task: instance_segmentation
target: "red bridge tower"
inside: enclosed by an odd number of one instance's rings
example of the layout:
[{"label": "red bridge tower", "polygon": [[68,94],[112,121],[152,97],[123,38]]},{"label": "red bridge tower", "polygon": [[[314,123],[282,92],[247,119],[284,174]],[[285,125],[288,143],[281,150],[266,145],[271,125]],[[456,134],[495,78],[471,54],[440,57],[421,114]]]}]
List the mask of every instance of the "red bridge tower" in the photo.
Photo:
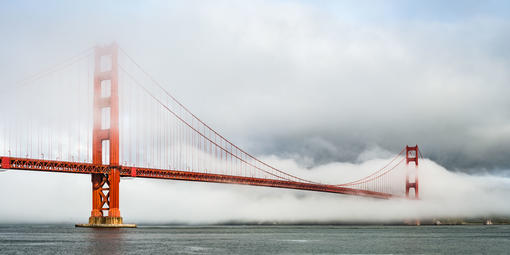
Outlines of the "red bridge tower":
[{"label": "red bridge tower", "polygon": [[[415,166],[412,170],[408,167],[407,171],[406,174],[406,197],[409,198],[410,189],[413,188],[414,190],[414,199],[419,199],[419,187],[418,166],[419,162],[418,161],[419,149],[417,145],[413,146],[415,147],[407,146],[406,147],[406,163],[409,167],[409,162],[414,162]],[[414,174],[414,182],[410,182],[410,175],[412,171]]]},{"label": "red bridge tower", "polygon": [[104,47],[96,46],[95,51],[95,55],[93,121],[93,150],[92,154],[93,158],[92,163],[95,165],[107,164],[111,166],[109,174],[97,173],[92,173],[92,209],[88,224],[122,224],[122,219],[119,209],[119,184],[120,180],[119,163],[119,107],[118,84],[118,45],[114,43]]}]

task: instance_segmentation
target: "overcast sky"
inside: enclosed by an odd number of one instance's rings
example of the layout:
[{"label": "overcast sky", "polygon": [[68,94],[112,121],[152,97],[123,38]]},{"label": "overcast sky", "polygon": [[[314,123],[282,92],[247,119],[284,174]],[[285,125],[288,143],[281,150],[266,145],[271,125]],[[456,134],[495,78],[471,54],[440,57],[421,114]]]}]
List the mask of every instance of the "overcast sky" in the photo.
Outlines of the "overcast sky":
[{"label": "overcast sky", "polygon": [[[419,144],[426,159],[421,166],[423,201],[404,203],[400,201],[376,202],[335,195],[227,185],[132,179],[122,179],[121,208],[126,219],[141,222],[213,222],[234,220],[261,221],[368,220],[384,220],[414,217],[507,215],[510,209],[505,201],[510,193],[509,179],[484,175],[488,173],[510,176],[510,15],[509,1],[292,1],[121,1],[3,1],[0,5],[0,89],[10,89],[20,80],[96,44],[105,44],[116,41],[150,73],[200,118],[238,145],[282,169],[341,175],[348,170],[361,171],[381,164],[408,144]],[[90,176],[8,171],[0,173],[1,221],[85,221],[90,211]],[[483,176],[473,177],[451,171],[460,171]]]},{"label": "overcast sky", "polygon": [[429,1],[422,3],[411,1],[255,1],[251,2],[221,1],[176,2],[168,1],[86,1],[79,2],[49,1],[4,1],[0,10],[0,66],[0,86],[10,86],[13,82],[95,44],[116,41],[197,115],[247,150],[259,155],[276,155],[295,158],[310,166],[336,161],[357,161],[361,152],[377,149],[398,152],[405,144],[419,144],[425,155],[450,169],[473,172],[510,169],[510,68],[510,5],[504,1]]}]

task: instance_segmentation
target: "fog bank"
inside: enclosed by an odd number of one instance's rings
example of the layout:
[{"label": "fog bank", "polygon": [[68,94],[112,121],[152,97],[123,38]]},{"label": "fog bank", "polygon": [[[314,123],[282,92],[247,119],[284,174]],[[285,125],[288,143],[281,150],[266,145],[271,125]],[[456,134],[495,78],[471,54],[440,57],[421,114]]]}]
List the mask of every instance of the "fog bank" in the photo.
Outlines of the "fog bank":
[{"label": "fog bank", "polygon": [[[126,178],[121,180],[120,208],[125,222],[152,223],[210,224],[232,222],[266,223],[277,222],[295,223],[304,222],[376,222],[403,221],[407,219],[424,218],[510,216],[510,205],[505,202],[510,194],[510,178],[492,175],[476,176],[451,172],[431,160],[425,159],[420,162],[419,171],[421,200],[413,201],[402,199],[382,200],[333,194],[272,188],[222,184],[214,184],[161,180]],[[62,222],[75,223],[87,221],[90,211],[91,197],[90,177],[86,175],[78,175],[21,171],[10,170],[5,172],[0,172],[0,184],[5,192],[0,193],[0,202],[2,206],[0,213],[0,222],[34,222],[43,223]],[[284,159],[273,156],[266,156],[267,161],[292,173],[331,183],[335,183],[363,176],[380,166],[391,158],[372,158],[355,164],[351,163],[335,162],[311,168],[305,168],[298,164],[295,159]]]}]

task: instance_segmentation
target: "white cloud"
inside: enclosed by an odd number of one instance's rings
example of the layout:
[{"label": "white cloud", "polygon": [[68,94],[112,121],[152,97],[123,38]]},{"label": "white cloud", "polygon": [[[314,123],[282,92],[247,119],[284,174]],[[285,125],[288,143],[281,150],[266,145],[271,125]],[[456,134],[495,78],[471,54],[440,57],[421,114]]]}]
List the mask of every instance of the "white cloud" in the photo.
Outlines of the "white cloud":
[{"label": "white cloud", "polygon": [[[121,179],[120,206],[126,222],[145,223],[189,223],[193,224],[231,222],[332,222],[387,221],[403,221],[409,219],[420,218],[428,220],[447,217],[482,217],[498,215],[509,216],[510,206],[504,202],[510,193],[510,179],[496,176],[472,176],[451,172],[429,160],[422,160],[419,168],[421,200],[416,201],[401,199],[381,200],[322,193],[271,188],[144,179]],[[10,171],[0,173],[0,184],[6,192],[0,193],[0,202],[3,206],[0,215],[1,222],[85,222],[90,214],[90,177],[86,175],[75,175]],[[308,169],[299,166],[295,161],[268,156],[269,161],[292,170],[292,173],[309,178],[314,178],[332,183],[355,179],[356,175],[364,176],[390,159],[369,160],[356,164],[337,162]],[[37,179],[37,184],[26,187],[27,182],[34,183]],[[399,183],[404,186],[404,178]]]},{"label": "white cloud", "polygon": [[[208,3],[167,3],[155,2],[114,7],[99,2],[45,9],[48,13],[33,12],[25,7],[12,13],[2,12],[0,25],[5,36],[0,45],[0,89],[11,88],[14,81],[94,44],[116,41],[194,112],[221,133],[251,152],[271,156],[266,158],[282,169],[297,169],[306,175],[323,175],[332,178],[340,178],[338,171],[361,174],[382,162],[377,159],[388,157],[384,150],[397,151],[405,144],[419,144],[426,155],[452,170],[481,169],[493,171],[510,168],[508,132],[510,64],[508,52],[510,24],[506,16],[468,15],[449,20],[393,16],[393,9],[384,4],[384,14],[376,14],[352,4],[323,6],[296,2],[261,2],[241,3],[232,2]],[[136,180],[122,181],[122,209],[127,218],[136,221],[166,220],[209,222],[235,219],[264,220],[295,219],[370,219],[375,216],[367,208],[376,208],[382,218],[445,215],[477,215],[508,213],[508,208],[502,201],[509,192],[504,187],[509,180],[492,176],[467,176],[450,172],[430,161],[424,161],[423,202],[369,201],[333,195],[230,186]],[[88,177],[9,172],[1,174],[2,190],[16,190],[17,200],[9,193],[1,192],[0,199],[7,209],[0,213],[6,221],[23,219],[36,221],[41,213],[50,221],[80,221],[88,218],[87,192],[74,194],[68,190],[89,190]],[[16,117],[8,107],[2,107],[0,115],[13,124]],[[4,97],[4,101],[26,103],[16,97]],[[0,145],[6,150],[6,141],[1,140]]]}]

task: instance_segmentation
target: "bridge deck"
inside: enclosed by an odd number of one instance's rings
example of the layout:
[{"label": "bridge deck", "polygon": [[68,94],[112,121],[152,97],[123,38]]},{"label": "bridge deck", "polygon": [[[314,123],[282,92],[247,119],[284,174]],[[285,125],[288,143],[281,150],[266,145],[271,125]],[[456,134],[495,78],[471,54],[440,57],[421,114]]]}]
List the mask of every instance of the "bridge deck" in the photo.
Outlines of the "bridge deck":
[{"label": "bridge deck", "polygon": [[147,178],[166,179],[186,181],[238,184],[245,185],[304,190],[333,193],[352,195],[377,198],[384,199],[388,199],[396,196],[392,194],[331,185],[310,183],[291,181],[268,179],[207,173],[145,168],[120,166],[96,165],[89,163],[84,163],[61,161],[24,158],[14,158],[1,156],[1,168],[6,169],[67,173],[84,174],[100,173],[107,174],[114,168],[119,169],[121,177]]}]

